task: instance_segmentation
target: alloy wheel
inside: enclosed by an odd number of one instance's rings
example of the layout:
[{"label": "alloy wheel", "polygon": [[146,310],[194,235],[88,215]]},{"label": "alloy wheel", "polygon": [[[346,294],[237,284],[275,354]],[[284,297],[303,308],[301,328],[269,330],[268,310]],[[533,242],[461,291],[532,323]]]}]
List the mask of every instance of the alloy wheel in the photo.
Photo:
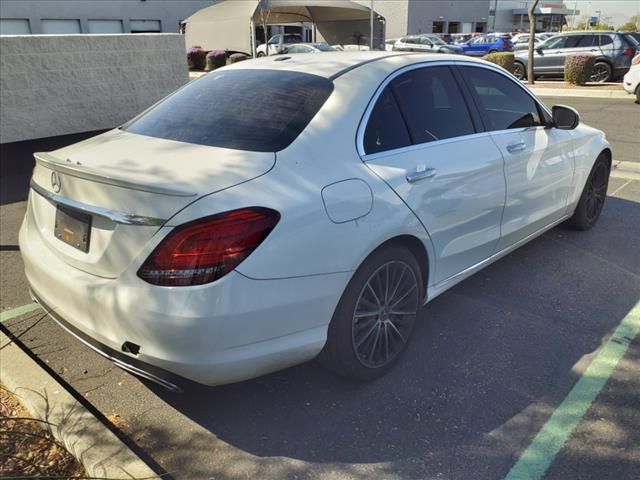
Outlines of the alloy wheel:
[{"label": "alloy wheel", "polygon": [[601,83],[606,82],[609,78],[610,74],[609,69],[607,65],[603,63],[599,63],[593,66],[592,72],[590,76],[590,81],[592,82]]},{"label": "alloy wheel", "polygon": [[607,166],[604,162],[600,162],[592,174],[587,187],[587,199],[586,212],[587,220],[591,223],[597,219],[603,207],[605,201],[608,179],[607,170]]},{"label": "alloy wheel", "polygon": [[409,337],[419,306],[420,293],[418,289],[419,284],[413,269],[403,261],[389,261],[379,267],[368,279],[360,294],[355,306],[352,323],[352,344],[358,360],[364,365],[371,368],[383,367],[393,360],[403,349]]},{"label": "alloy wheel", "polygon": [[520,80],[523,80],[525,77],[525,72],[524,67],[523,65],[519,63],[515,63],[514,68],[513,75]]}]

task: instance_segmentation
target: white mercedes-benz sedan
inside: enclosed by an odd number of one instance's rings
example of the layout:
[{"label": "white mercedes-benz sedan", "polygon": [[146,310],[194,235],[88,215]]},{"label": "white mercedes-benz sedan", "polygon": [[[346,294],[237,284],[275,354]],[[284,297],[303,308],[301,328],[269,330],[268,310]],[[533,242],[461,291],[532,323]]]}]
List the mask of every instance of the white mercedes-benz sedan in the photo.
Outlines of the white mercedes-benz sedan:
[{"label": "white mercedes-benz sedan", "polygon": [[455,56],[370,52],[343,52],[252,60],[222,68],[193,81],[121,127],[85,141],[48,153],[37,153],[27,212],[20,233],[20,248],[34,299],[65,329],[125,369],[174,389],[183,378],[210,385],[237,382],[316,358],[338,374],[366,381],[384,374],[401,356],[422,306],[457,283],[563,221],[583,231],[595,225],[604,204],[613,151],[602,132],[581,124],[576,111],[559,105],[550,111],[509,72],[483,61]]}]

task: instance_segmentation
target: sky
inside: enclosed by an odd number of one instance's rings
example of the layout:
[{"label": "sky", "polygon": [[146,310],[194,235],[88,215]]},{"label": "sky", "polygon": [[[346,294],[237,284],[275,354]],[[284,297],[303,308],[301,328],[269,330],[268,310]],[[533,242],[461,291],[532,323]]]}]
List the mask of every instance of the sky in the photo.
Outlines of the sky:
[{"label": "sky", "polygon": [[[601,10],[601,21],[611,24],[617,27],[627,22],[632,15],[640,14],[640,0],[577,0],[577,8],[580,12],[580,17],[590,15],[597,16],[596,11]],[[575,0],[563,0],[566,7],[570,9],[574,9]],[[541,0],[540,3],[547,1],[552,4],[551,0]]]}]

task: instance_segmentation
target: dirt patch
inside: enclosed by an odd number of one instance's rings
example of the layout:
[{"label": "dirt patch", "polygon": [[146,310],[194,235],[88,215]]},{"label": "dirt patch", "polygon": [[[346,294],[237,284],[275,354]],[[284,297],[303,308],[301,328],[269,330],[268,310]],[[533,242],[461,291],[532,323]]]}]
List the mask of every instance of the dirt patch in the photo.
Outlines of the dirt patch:
[{"label": "dirt patch", "polygon": [[68,451],[50,434],[46,423],[31,417],[30,413],[20,404],[16,396],[0,385],[0,477],[9,476],[72,477],[85,476],[84,469]]}]

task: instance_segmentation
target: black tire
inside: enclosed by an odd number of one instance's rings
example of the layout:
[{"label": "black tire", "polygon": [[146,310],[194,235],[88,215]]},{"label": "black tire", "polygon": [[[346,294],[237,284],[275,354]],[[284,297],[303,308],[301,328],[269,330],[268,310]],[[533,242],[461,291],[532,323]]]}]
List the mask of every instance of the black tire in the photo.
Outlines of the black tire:
[{"label": "black tire", "polygon": [[518,61],[514,62],[514,68],[513,75],[520,80],[526,80],[527,76],[526,68],[524,64]]},{"label": "black tire", "polygon": [[492,49],[488,51],[488,54],[498,53],[498,50],[494,49]]},{"label": "black tire", "polygon": [[636,104],[640,104],[640,85],[637,86],[635,94],[636,94],[636,98],[635,102]]},{"label": "black tire", "polygon": [[[424,291],[422,275],[418,262],[411,252],[400,246],[392,245],[381,249],[371,254],[356,271],[346,288],[337,306],[329,326],[326,345],[318,358],[321,364],[338,375],[352,380],[363,381],[370,381],[383,375],[393,366],[404,351],[410,338],[415,321],[422,304]],[[371,283],[386,293],[381,299],[384,307],[380,306]],[[413,315],[398,315],[392,312],[396,306],[408,311],[416,310]],[[398,287],[389,295],[390,286],[396,279]],[[370,315],[362,307],[378,311]],[[380,346],[380,353],[376,349],[376,345]],[[405,299],[397,300],[403,294]],[[382,353],[386,351],[386,359]]]},{"label": "black tire", "polygon": [[604,153],[601,153],[595,162],[590,173],[573,216],[567,222],[567,226],[579,230],[586,231],[595,225],[602,211],[606,199],[610,170],[610,164],[608,159]]},{"label": "black tire", "polygon": [[590,79],[591,82],[600,83],[605,83],[611,81],[613,74],[612,68],[607,62],[603,61],[598,61],[594,64]]},{"label": "black tire", "polygon": [[257,55],[257,57],[264,57],[265,55],[266,54],[262,52],[258,52]]}]

